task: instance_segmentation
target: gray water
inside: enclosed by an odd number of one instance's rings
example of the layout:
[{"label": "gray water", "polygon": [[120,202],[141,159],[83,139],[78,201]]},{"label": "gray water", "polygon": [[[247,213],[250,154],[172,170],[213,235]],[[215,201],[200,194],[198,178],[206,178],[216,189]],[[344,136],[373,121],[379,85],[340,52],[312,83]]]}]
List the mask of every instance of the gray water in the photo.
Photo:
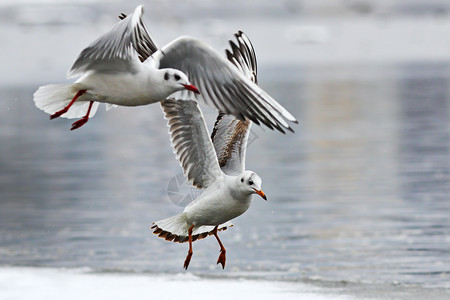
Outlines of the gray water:
[{"label": "gray water", "polygon": [[[418,65],[343,69],[304,68],[302,75],[292,73],[292,81],[272,81],[265,84],[266,89],[284,104],[300,121],[295,134],[284,135],[254,126],[247,155],[247,168],[258,172],[263,179],[263,189],[268,196],[267,202],[255,197],[251,209],[233,222],[235,226],[220,235],[228,251],[226,271],[215,265],[219,247],[213,238],[194,243],[194,254],[189,271],[202,276],[258,278],[310,282],[327,285],[356,285],[357,289],[373,287],[413,287],[432,291],[450,288],[449,189],[450,185],[449,136],[449,65]],[[69,131],[71,120],[51,120],[34,106],[30,98],[36,86],[0,89],[1,149],[0,168],[0,264],[16,266],[89,267],[101,272],[117,271],[124,272],[180,273],[188,245],[169,243],[156,237],[149,228],[152,222],[180,212],[185,201],[196,194],[182,183],[181,171],[171,151],[166,126],[158,105],[139,108],[121,108],[108,112],[101,111],[82,128],[73,132]],[[207,110],[208,120],[213,120],[214,114]]]},{"label": "gray water", "polygon": [[[220,249],[215,240],[210,238],[194,243],[194,254],[188,272],[208,278],[245,278],[310,283],[339,289],[339,293],[361,295],[366,298],[439,299],[449,298],[450,283],[450,58],[445,50],[449,44],[446,28],[450,21],[444,0],[428,7],[391,6],[388,1],[357,17],[326,0],[310,6],[287,0],[282,7],[266,0],[257,8],[246,2],[244,11],[234,2],[222,9],[214,2],[185,4],[175,9],[163,1],[155,1],[146,12],[160,45],[185,32],[204,36],[217,47],[224,47],[236,29],[245,29],[254,43],[258,56],[260,85],[289,110],[299,121],[294,133],[282,134],[254,126],[250,138],[246,166],[261,175],[268,202],[256,196],[249,211],[234,221],[234,227],[220,234],[227,251],[227,265],[225,271],[215,264]],[[165,123],[158,104],[137,108],[119,108],[106,112],[102,109],[83,127],[73,132],[69,130],[73,120],[59,119],[51,120],[34,106],[31,96],[40,84],[64,82],[65,73],[81,49],[112,25],[111,15],[132,10],[135,3],[108,5],[99,1],[84,5],[17,5],[12,0],[10,5],[0,6],[0,34],[4,42],[0,47],[0,266],[68,267],[88,267],[97,272],[180,274],[187,249],[187,244],[169,243],[150,233],[151,222],[182,212],[184,205],[199,193],[183,184],[180,168],[172,153]],[[306,37],[319,43],[302,44],[305,38],[304,25],[319,25],[308,29]],[[216,113],[205,108],[207,123],[211,127]],[[426,11],[426,17],[416,17],[417,9]],[[195,14],[193,19],[185,18],[186,12]]]}]

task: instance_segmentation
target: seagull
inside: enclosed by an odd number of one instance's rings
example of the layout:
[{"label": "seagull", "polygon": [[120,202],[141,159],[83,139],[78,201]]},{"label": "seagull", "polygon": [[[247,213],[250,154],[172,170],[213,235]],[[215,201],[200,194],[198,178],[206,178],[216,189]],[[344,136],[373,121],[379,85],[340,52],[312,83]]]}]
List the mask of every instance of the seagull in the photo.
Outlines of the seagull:
[{"label": "seagull", "polygon": [[50,119],[54,119],[58,117],[75,118],[84,117],[72,124],[71,131],[84,125],[96,112],[100,102],[107,103],[107,110],[115,105],[130,106],[146,105],[166,99],[171,94],[184,88],[198,94],[198,89],[190,83],[186,75],[182,71],[169,68],[159,69],[154,67],[151,63],[145,63],[144,59],[137,53],[144,53],[149,56],[158,50],[149,36],[142,20],[143,6],[138,6],[132,15],[122,20],[108,32],[99,38],[82,51],[68,73],[68,78],[81,76],[74,84],[54,84],[42,86],[34,93],[34,101],[36,106],[47,113],[51,114]]},{"label": "seagull", "polygon": [[[219,112],[210,139],[203,115],[196,101],[168,99],[160,102],[168,123],[171,142],[174,152],[182,167],[184,174],[192,185],[202,190],[201,195],[187,206],[182,213],[153,223],[151,228],[155,234],[168,241],[183,243],[188,241],[189,249],[184,264],[184,269],[188,268],[193,253],[192,242],[214,234],[220,246],[220,254],[217,261],[225,269],[226,257],[226,250],[218,236],[218,231],[225,230],[232,225],[229,221],[241,215],[249,208],[253,194],[257,194],[267,201],[266,195],[261,189],[262,180],[257,174],[251,171],[245,170],[245,155],[251,124],[249,119],[241,120],[234,116]],[[233,52],[227,51],[228,59],[236,65],[238,70],[256,83],[256,60],[253,48],[248,38],[242,32],[238,32],[236,36],[239,46],[230,41]]]},{"label": "seagull", "polygon": [[298,123],[296,119],[282,106],[268,94],[238,70],[235,65],[202,41],[186,36],[178,38],[160,49],[154,43],[142,19],[143,6],[138,6],[131,15],[120,15],[121,20],[108,32],[100,37],[81,52],[68,73],[68,78],[79,77],[73,84],[54,84],[42,86],[34,93],[34,102],[38,108],[51,115],[51,120],[59,117],[82,118],[73,124],[71,130],[81,127],[96,113],[99,103],[107,103],[107,109],[116,106],[137,106],[160,102],[176,92],[180,93],[177,97],[199,101],[211,106],[224,113],[233,115],[242,120],[248,119],[259,125],[264,124],[269,128],[285,133],[285,129],[294,132],[288,122]]}]

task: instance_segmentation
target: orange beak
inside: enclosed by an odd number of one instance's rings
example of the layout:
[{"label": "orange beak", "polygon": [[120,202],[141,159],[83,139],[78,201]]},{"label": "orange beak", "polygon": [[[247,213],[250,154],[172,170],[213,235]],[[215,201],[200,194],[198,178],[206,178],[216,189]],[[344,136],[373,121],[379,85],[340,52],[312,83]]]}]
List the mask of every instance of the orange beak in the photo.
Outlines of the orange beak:
[{"label": "orange beak", "polygon": [[262,190],[258,190],[254,189],[256,193],[262,197],[263,199],[267,201],[267,197],[266,196]]},{"label": "orange beak", "polygon": [[193,92],[197,94],[200,94],[199,90],[193,85],[183,85],[186,89]]}]

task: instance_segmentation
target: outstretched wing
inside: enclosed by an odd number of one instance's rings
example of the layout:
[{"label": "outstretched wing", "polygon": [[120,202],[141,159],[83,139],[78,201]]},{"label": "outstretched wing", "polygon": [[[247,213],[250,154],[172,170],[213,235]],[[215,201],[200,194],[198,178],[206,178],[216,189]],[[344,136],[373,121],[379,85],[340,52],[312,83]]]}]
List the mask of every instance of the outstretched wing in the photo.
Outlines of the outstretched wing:
[{"label": "outstretched wing", "polygon": [[182,71],[187,75],[192,84],[199,88],[201,94],[196,96],[198,99],[226,114],[231,114],[237,117],[241,120],[249,119],[257,124],[263,123],[271,129],[276,129],[284,133],[284,128],[293,131],[288,122],[292,122],[297,123],[297,121],[288,111],[269,95],[249,79],[233,65],[233,63],[227,60],[207,45],[195,39],[188,37],[183,37],[174,41],[162,49],[159,68],[174,68]]},{"label": "outstretched wing", "polygon": [[168,121],[169,131],[172,146],[177,159],[178,159],[185,175],[190,183],[197,188],[204,188],[208,187],[210,183],[221,178],[223,174],[219,167],[217,157],[205,123],[203,115],[195,101],[167,99],[161,102],[161,106]]},{"label": "outstretched wing", "polygon": [[[247,119],[245,121],[237,119],[235,116],[219,113],[213,129],[211,137],[216,151],[220,167],[225,174],[232,175],[237,175],[245,171],[245,158],[248,139],[251,125],[251,121]],[[255,51],[249,39],[243,32],[239,31],[235,36],[237,40],[237,44],[230,40],[231,51],[226,50],[226,54],[230,62],[234,64],[240,72],[246,76],[250,80],[256,84],[257,82],[257,64]]]},{"label": "outstretched wing", "polygon": [[251,125],[251,121],[247,119],[244,121],[240,120],[233,116],[222,113],[219,113],[211,136],[217,155],[219,165],[224,173],[228,175],[237,175],[245,171],[245,159],[247,143]]},{"label": "outstretched wing", "polygon": [[249,39],[242,31],[238,31],[235,35],[238,44],[236,45],[233,41],[229,41],[231,47],[231,51],[226,49],[226,53],[228,60],[234,64],[242,74],[256,84],[257,84],[257,65],[256,54],[253,45]]},{"label": "outstretched wing", "polygon": [[73,65],[68,74],[69,77],[77,76],[89,70],[106,71],[113,72],[128,71],[133,72],[129,69],[131,66],[130,61],[135,61],[139,62],[138,58],[142,61],[158,50],[150,36],[142,19],[143,10],[143,6],[138,6],[133,13],[125,17],[114,26],[112,30],[103,35],[82,51]]}]

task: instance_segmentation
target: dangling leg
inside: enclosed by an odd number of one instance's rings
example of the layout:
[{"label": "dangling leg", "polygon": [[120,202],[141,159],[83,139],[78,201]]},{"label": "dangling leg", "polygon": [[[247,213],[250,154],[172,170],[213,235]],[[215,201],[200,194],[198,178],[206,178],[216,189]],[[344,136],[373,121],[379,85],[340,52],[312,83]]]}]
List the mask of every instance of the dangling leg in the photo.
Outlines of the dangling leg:
[{"label": "dangling leg", "polygon": [[217,263],[218,265],[219,263],[222,265],[223,269],[225,268],[226,256],[226,250],[220,240],[217,233],[218,226],[215,226],[214,230],[213,228],[213,233],[217,240],[220,246],[220,254],[218,258]]},{"label": "dangling leg", "polygon": [[189,229],[188,231],[189,243],[189,250],[184,263],[184,267],[187,271],[193,252],[192,245],[192,233],[194,226],[193,224]]},{"label": "dangling leg", "polygon": [[78,98],[86,92],[86,90],[79,90],[75,95],[74,97],[68,105],[61,110],[55,113],[50,116],[50,119],[53,119],[58,117],[67,112],[69,109]]},{"label": "dangling leg", "polygon": [[88,122],[89,116],[92,106],[94,102],[95,101],[90,101],[87,113],[86,114],[83,118],[73,123],[72,126],[71,130],[77,129],[78,128],[82,126],[86,123]]}]

